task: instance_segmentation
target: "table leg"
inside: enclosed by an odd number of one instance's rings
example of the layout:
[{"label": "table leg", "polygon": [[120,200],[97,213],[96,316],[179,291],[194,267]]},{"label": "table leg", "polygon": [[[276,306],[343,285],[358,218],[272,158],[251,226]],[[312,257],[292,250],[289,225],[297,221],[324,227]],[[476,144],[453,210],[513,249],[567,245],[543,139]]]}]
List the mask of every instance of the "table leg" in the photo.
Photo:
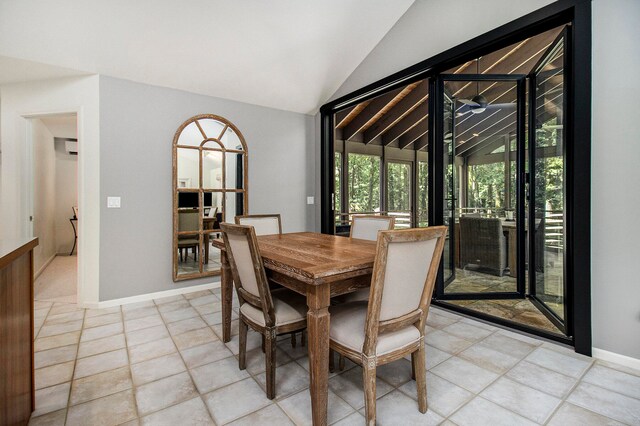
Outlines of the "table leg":
[{"label": "table leg", "polygon": [[223,342],[229,342],[231,339],[231,327],[232,305],[232,297],[233,293],[232,288],[233,281],[229,263],[225,251],[221,251],[221,286],[222,318],[223,338]]},{"label": "table leg", "polygon": [[328,392],[329,357],[329,337],[330,315],[328,309],[330,301],[330,290],[329,285],[308,286],[307,301],[309,309],[307,317],[308,345],[310,376],[310,391],[312,407],[312,418],[314,426],[323,426],[327,424]]},{"label": "table leg", "polygon": [[209,258],[209,252],[210,238],[209,234],[205,234],[204,237],[204,251],[205,255],[203,259],[203,263],[208,264]]}]

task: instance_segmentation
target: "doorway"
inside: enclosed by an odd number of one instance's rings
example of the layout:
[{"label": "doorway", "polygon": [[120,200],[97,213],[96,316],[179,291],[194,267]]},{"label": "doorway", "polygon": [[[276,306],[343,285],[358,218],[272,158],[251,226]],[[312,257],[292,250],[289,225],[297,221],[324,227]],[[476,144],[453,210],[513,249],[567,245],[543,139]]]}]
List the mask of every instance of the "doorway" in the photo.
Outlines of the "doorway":
[{"label": "doorway", "polygon": [[34,296],[36,301],[68,303],[77,303],[78,273],[77,244],[79,215],[78,210],[78,150],[77,113],[63,113],[28,117],[28,142],[31,155],[31,173],[30,220],[32,235],[39,238],[39,245],[34,251],[34,271],[35,275]]},{"label": "doorway", "polygon": [[564,79],[567,57],[565,49],[566,26],[542,53],[528,74],[488,74],[480,56],[468,67],[476,70],[476,74],[440,74],[436,80],[439,129],[436,142],[442,147],[443,192],[444,198],[442,223],[449,227],[448,244],[444,257],[443,278],[437,287],[436,299],[469,311],[500,318],[527,328],[536,328],[557,336],[570,336],[565,265],[565,216],[566,170],[565,141],[566,99]]}]

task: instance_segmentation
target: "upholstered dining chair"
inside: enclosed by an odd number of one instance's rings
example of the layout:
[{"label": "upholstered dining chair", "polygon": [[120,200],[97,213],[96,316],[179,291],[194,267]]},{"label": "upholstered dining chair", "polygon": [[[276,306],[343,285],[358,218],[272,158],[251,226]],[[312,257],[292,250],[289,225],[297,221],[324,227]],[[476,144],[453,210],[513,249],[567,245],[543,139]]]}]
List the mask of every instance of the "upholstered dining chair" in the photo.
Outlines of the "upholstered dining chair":
[{"label": "upholstered dining chair", "polygon": [[254,228],[250,226],[237,225],[222,223],[223,237],[240,306],[239,315],[239,368],[243,371],[246,367],[246,352],[247,332],[249,327],[262,334],[265,345],[266,379],[266,394],[269,399],[275,398],[276,339],[278,335],[304,330],[306,326],[307,305],[305,297],[286,289],[282,289],[271,292],[260,253]]},{"label": "upholstered dining chair", "polygon": [[376,366],[387,364],[411,354],[413,373],[417,386],[419,411],[425,414],[427,407],[424,328],[445,240],[446,226],[437,226],[428,228],[387,231],[379,231],[371,285],[371,295],[368,302],[354,302],[330,307],[330,348],[363,367],[363,374],[366,418],[368,425],[374,425],[376,416]]},{"label": "upholstered dining chair", "polygon": [[350,238],[364,239],[367,240],[376,241],[378,231],[383,230],[389,230],[394,229],[395,222],[395,218],[391,216],[371,215],[353,215],[350,232]]},{"label": "upholstered dining chair", "polygon": [[[282,234],[281,218],[279,214],[260,214],[256,215],[243,215],[235,217],[235,224],[253,226],[255,230],[256,235],[267,235]],[[295,333],[291,333],[291,344],[294,348],[296,345],[296,338]],[[303,330],[301,334],[301,342],[304,347],[305,344],[305,334]],[[269,285],[272,290],[282,287],[273,283]]]},{"label": "upholstered dining chair", "polygon": [[[178,220],[178,229],[180,232],[184,232],[188,231],[196,233],[199,231],[199,212],[196,210],[189,210],[187,211],[179,211]],[[188,250],[193,248],[194,258],[195,262],[197,259],[197,254],[199,246],[199,235],[178,235],[178,248],[181,262],[188,260]],[[187,252],[183,261],[183,251]]]},{"label": "upholstered dining chair", "polygon": [[235,217],[235,224],[253,226],[255,230],[256,235],[263,235],[282,234],[282,231],[280,214],[266,214],[262,215],[244,215]]},{"label": "upholstered dining chair", "polygon": [[[358,215],[354,215],[352,219],[350,238],[355,238],[373,241],[377,240],[378,231],[385,230],[390,230],[394,229],[395,223],[395,218],[390,216]],[[369,301],[370,288],[363,288],[351,293],[345,294],[338,299],[341,302]]]}]

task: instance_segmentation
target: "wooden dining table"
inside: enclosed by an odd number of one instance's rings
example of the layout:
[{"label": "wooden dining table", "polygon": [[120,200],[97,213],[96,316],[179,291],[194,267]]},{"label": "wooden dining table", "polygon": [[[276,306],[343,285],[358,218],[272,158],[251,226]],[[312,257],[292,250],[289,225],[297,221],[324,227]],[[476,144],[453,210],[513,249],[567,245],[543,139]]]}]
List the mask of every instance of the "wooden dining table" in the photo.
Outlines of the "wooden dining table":
[{"label": "wooden dining table", "polygon": [[[327,414],[329,362],[329,336],[330,318],[329,307],[331,297],[345,294],[370,285],[376,246],[375,241],[370,241],[309,232],[258,236],[258,242],[266,273],[269,280],[306,296],[308,308],[307,323],[312,419],[314,425],[327,425]],[[231,340],[232,290],[232,277],[223,241],[217,239],[212,241],[213,245],[221,250],[222,273],[221,278],[223,341],[227,342]]]}]

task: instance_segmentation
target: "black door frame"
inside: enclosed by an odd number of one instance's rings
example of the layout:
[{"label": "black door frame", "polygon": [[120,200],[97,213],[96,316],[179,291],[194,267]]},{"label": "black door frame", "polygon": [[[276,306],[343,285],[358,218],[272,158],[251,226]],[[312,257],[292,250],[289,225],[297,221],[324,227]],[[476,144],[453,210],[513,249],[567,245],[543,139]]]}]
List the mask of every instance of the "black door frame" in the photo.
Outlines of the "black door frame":
[{"label": "black door frame", "polygon": [[[529,84],[529,116],[531,122],[529,128],[529,171],[535,171],[537,127],[535,119],[537,112],[537,74],[547,61],[550,55],[562,41],[564,50],[563,59],[563,102],[562,107],[563,111],[568,111],[568,91],[570,86],[566,80],[570,78],[571,56],[571,47],[567,45],[571,32],[571,26],[566,26],[539,59],[528,76]],[[529,245],[529,293],[531,302],[557,327],[568,335],[572,334],[573,326],[570,313],[572,306],[571,300],[572,294],[568,288],[567,276],[568,272],[565,266],[563,273],[563,289],[564,319],[560,318],[553,310],[548,307],[544,301],[537,296],[536,278],[537,270],[536,238],[530,238]],[[529,229],[535,229],[535,173],[530,173],[529,220]],[[569,162],[567,158],[567,133],[563,130],[562,135],[563,181],[566,182],[568,177],[567,168]],[[563,214],[563,224],[567,223],[567,210],[571,208],[565,201],[565,208]],[[563,198],[567,199],[567,187],[565,183],[563,190]],[[566,250],[563,250],[563,262],[566,266],[567,259]],[[563,243],[566,239],[566,234],[563,229]],[[565,118],[563,124],[567,122]]]},{"label": "black door frame", "polygon": [[[591,247],[590,212],[591,164],[591,44],[591,0],[560,0],[475,38],[328,103],[321,107],[321,232],[333,233],[332,195],[333,191],[333,143],[334,113],[389,91],[429,77],[430,93],[435,93],[435,82],[432,77],[460,63],[468,61],[545,31],[568,23],[573,27],[566,45],[572,52],[571,63],[566,75],[567,81],[568,106],[566,113],[571,125],[566,128],[567,187],[566,194],[566,237],[565,246],[567,254],[566,275],[567,283],[580,283],[569,287],[571,302],[570,313],[573,330],[569,330],[570,337],[565,339],[545,332],[518,325],[509,321],[463,309],[456,309],[447,304],[447,309],[455,309],[476,317],[573,345],[578,353],[591,355],[592,347],[591,324]],[[428,134],[429,144],[429,223],[435,225],[439,223],[436,217],[439,202],[433,200],[442,200],[442,178],[432,174],[435,159],[440,158],[434,132],[430,130]],[[429,114],[429,129],[434,129],[436,124],[435,114]],[[436,111],[434,96],[429,96],[429,111]]]},{"label": "black door frame", "polygon": [[[476,82],[487,81],[512,82],[516,84],[517,99],[516,122],[516,144],[517,148],[516,173],[516,217],[525,218],[524,194],[525,172],[525,131],[526,99],[526,75],[520,74],[440,74],[435,77],[437,90],[434,95],[436,106],[434,110],[436,115],[435,137],[436,141],[433,145],[443,145],[445,131],[442,126],[443,120],[442,109],[445,93],[444,81],[465,81]],[[472,298],[476,300],[491,299],[525,299],[525,225],[523,220],[518,220],[516,224],[517,244],[517,268],[517,287],[515,292],[459,293],[445,293],[445,284],[451,280],[438,279],[436,283],[435,296],[436,300],[463,300]],[[455,240],[455,226],[450,226],[449,233],[449,245],[451,259],[454,254],[454,245],[450,242]],[[444,164],[437,164],[438,159],[435,158],[433,174],[444,173]],[[452,143],[455,143],[455,129],[452,136]],[[451,277],[455,277],[455,269]],[[455,217],[451,217],[452,224]]]}]

